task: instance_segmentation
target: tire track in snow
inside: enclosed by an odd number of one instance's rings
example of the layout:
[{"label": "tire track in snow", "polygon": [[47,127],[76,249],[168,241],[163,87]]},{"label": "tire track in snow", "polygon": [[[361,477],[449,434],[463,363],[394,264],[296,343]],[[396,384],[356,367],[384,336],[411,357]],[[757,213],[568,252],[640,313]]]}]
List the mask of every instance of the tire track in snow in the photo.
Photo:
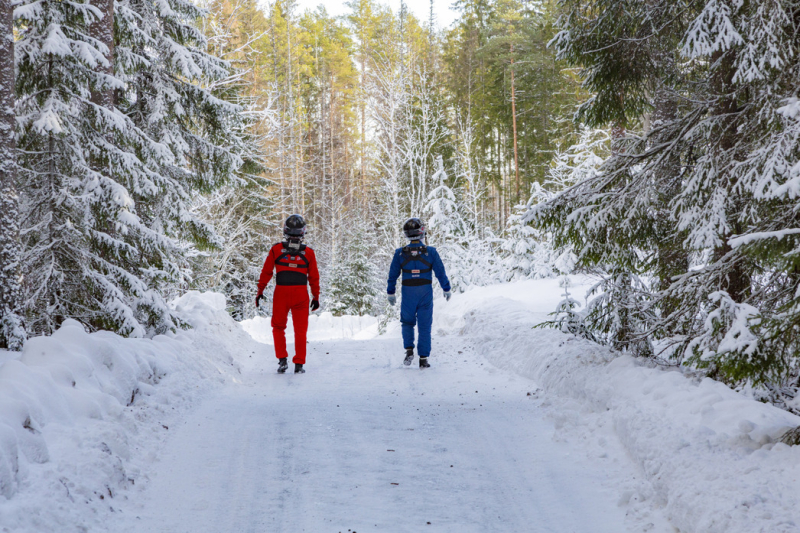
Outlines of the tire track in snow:
[{"label": "tire track in snow", "polygon": [[525,393],[535,387],[530,381],[495,369],[467,348],[464,339],[436,339],[432,370],[401,367],[402,354],[397,339],[311,343],[307,375],[275,375],[274,360],[265,356],[263,366],[249,373],[244,385],[232,385],[203,403],[182,427],[177,428],[148,487],[133,497],[125,511],[128,529],[115,527],[109,531],[162,531],[170,533],[380,531],[590,533],[617,533],[632,531],[614,493],[608,491],[608,473],[554,438],[554,425]]}]

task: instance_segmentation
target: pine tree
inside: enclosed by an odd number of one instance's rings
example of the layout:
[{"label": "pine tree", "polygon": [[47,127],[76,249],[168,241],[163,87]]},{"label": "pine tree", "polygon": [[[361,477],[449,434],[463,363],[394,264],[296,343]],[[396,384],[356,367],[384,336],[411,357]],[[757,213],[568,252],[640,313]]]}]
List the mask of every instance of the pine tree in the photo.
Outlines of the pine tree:
[{"label": "pine tree", "polygon": [[329,277],[328,299],[328,307],[334,316],[351,315],[364,316],[372,313],[381,280],[371,259],[374,252],[374,243],[371,243],[364,225],[357,225],[348,235],[346,245],[331,269]]},{"label": "pine tree", "polygon": [[205,39],[193,25],[203,13],[191,4],[177,1],[165,9],[137,0],[116,3],[114,50],[92,35],[93,28],[110,17],[91,5],[50,1],[25,3],[16,9],[20,30],[17,67],[18,114],[21,127],[20,140],[26,309],[32,333],[51,333],[64,318],[76,318],[92,328],[109,329],[136,336],[166,331],[179,325],[163,298],[168,284],[182,281],[187,243],[206,248],[217,242],[211,228],[197,220],[190,212],[191,191],[210,191],[221,184],[241,165],[241,137],[223,135],[238,128],[239,107],[213,95],[203,84],[226,75],[228,65],[204,52]]},{"label": "pine tree", "polygon": [[0,348],[20,349],[26,336],[21,317],[21,306],[20,269],[21,252],[19,240],[19,208],[17,192],[16,143],[15,135],[16,123],[14,110],[15,98],[14,38],[13,33],[13,9],[14,3],[9,0],[0,0]]},{"label": "pine tree", "polygon": [[226,77],[215,80],[208,86],[212,91],[241,106],[242,120],[230,125],[237,128],[228,132],[228,140],[240,142],[239,153],[244,160],[230,183],[209,194],[195,194],[191,210],[198,218],[211,224],[220,238],[218,249],[198,253],[192,260],[192,288],[225,293],[230,314],[238,321],[255,316],[253,281],[258,278],[266,253],[272,243],[271,238],[280,232],[274,218],[278,199],[275,194],[276,183],[265,177],[266,163],[262,150],[275,134],[276,111],[273,103],[278,99],[269,86],[254,82],[252,77],[258,69],[261,58],[256,49],[266,30],[266,21],[252,0],[221,0],[210,3],[208,16],[203,21],[204,32],[209,41],[209,49],[215,56],[228,61],[231,66]]},{"label": "pine tree", "polygon": [[560,141],[574,140],[575,132],[573,124],[560,118],[570,113],[583,94],[576,81],[555,58],[555,52],[546,45],[553,35],[554,12],[550,2],[506,0],[460,1],[461,18],[447,37],[445,61],[448,71],[446,82],[458,115],[468,118],[475,131],[476,143],[475,158],[491,188],[492,208],[498,215],[495,230],[502,232],[515,205],[525,201],[532,182],[543,183],[553,153]]},{"label": "pine tree", "polygon": [[628,2],[622,0],[564,1],[561,32],[554,41],[560,57],[582,67],[586,86],[596,94],[581,107],[578,115],[590,124],[612,126],[617,133],[612,154],[598,173],[557,195],[539,212],[539,221],[562,242],[573,245],[583,268],[603,267],[609,273],[604,317],[616,316],[629,345],[654,341],[676,360],[696,365],[729,382],[780,386],[793,377],[793,360],[800,352],[792,333],[797,323],[796,237],[796,198],[792,170],[798,157],[795,81],[800,67],[793,8],[781,2],[744,3],[724,0],[711,0],[682,5],[664,1]]}]

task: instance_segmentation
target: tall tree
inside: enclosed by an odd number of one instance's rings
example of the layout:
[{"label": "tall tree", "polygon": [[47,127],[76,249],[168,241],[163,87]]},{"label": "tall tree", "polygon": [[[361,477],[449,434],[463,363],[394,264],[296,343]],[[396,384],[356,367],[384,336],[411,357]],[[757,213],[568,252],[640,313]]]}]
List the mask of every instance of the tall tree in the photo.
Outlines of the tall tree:
[{"label": "tall tree", "polygon": [[[561,58],[581,66],[586,86],[596,94],[579,109],[579,116],[589,123],[623,126],[626,134],[599,173],[556,196],[538,212],[539,221],[562,242],[573,246],[583,267],[604,268],[609,274],[605,300],[611,313],[633,318],[641,328],[625,331],[622,323],[615,328],[629,345],[655,339],[675,359],[690,362],[731,383],[751,382],[777,388],[796,378],[794,358],[800,354],[796,340],[785,333],[797,326],[797,206],[793,188],[798,129],[793,80],[799,70],[796,11],[784,2],[745,3],[716,0],[689,2],[602,0],[590,2],[563,1],[562,31],[554,41]],[[655,281],[632,286],[629,280],[638,275]]]},{"label": "tall tree", "polygon": [[227,60],[231,66],[228,76],[214,80],[207,86],[215,94],[242,106],[243,120],[232,125],[227,137],[232,141],[238,138],[243,162],[230,182],[212,193],[194,195],[193,211],[199,218],[212,224],[221,241],[217,249],[198,253],[192,260],[192,287],[226,294],[230,314],[238,320],[250,318],[256,314],[252,296],[253,280],[258,277],[265,253],[278,231],[275,209],[277,203],[276,182],[267,177],[265,150],[274,138],[278,117],[275,103],[278,99],[275,89],[260,76],[263,59],[257,48],[267,34],[267,21],[253,0],[214,0],[207,7],[209,15],[203,20],[203,29],[209,41],[209,49],[215,56]]},{"label": "tall tree", "polygon": [[476,162],[485,174],[494,196],[493,208],[498,214],[498,231],[505,226],[504,220],[511,214],[511,205],[525,201],[532,183],[544,181],[550,161],[559,144],[575,139],[572,125],[563,119],[578,102],[581,94],[578,84],[555,59],[555,52],[546,46],[554,32],[552,23],[555,13],[550,4],[538,1],[508,0],[471,0],[459,3],[461,18],[447,36],[445,62],[450,73],[447,80],[454,107],[462,117],[469,117],[474,125],[476,145]]},{"label": "tall tree", "polygon": [[136,0],[115,3],[113,62],[110,48],[91,33],[98,23],[112,20],[94,5],[49,1],[24,3],[15,10],[19,23],[17,82],[24,243],[25,308],[32,333],[51,333],[65,318],[75,318],[92,328],[113,329],[123,334],[139,336],[168,330],[179,324],[164,300],[171,283],[181,282],[186,262],[187,242],[203,248],[217,243],[213,230],[190,213],[190,191],[210,191],[226,181],[241,165],[241,138],[230,133],[241,119],[239,106],[215,96],[206,84],[227,74],[227,64],[205,52],[206,40],[194,25],[204,13],[191,3],[174,0],[159,7]]},{"label": "tall tree", "polygon": [[15,3],[10,0],[0,0],[0,348],[20,349],[26,335],[22,324],[21,311],[20,267],[21,251],[19,240],[19,206],[16,187],[17,174],[16,157],[15,77],[13,9]]},{"label": "tall tree", "polygon": [[356,42],[356,59],[360,74],[358,106],[360,118],[359,133],[360,137],[359,146],[359,190],[366,190],[368,178],[367,159],[368,155],[367,136],[367,111],[366,107],[367,95],[367,80],[372,67],[373,55],[381,53],[375,43],[376,36],[378,32],[377,21],[381,14],[378,6],[374,0],[354,0],[348,4],[352,12],[348,17]]}]

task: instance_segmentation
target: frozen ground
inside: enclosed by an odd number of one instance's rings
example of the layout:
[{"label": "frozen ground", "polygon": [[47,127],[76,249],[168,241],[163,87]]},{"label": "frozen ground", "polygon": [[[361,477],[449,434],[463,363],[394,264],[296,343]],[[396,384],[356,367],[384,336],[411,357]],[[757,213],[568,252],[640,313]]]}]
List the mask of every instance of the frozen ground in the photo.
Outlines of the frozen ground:
[{"label": "frozen ground", "polygon": [[630,484],[637,474],[617,445],[610,444],[610,455],[596,462],[582,450],[556,438],[553,420],[545,416],[540,398],[526,396],[533,389],[529,380],[495,369],[479,356],[468,339],[448,336],[437,338],[435,367],[426,372],[401,366],[397,339],[319,342],[311,346],[306,375],[276,375],[273,360],[260,361],[247,372],[245,384],[220,390],[176,429],[174,440],[168,443],[149,487],[124,508],[129,526],[121,531],[179,532],[264,531],[274,532],[327,531],[555,532],[616,533],[627,530],[624,506],[618,506],[620,481]]},{"label": "frozen ground", "polygon": [[107,334],[86,335],[77,324],[68,325],[52,338],[30,343],[22,356],[0,352],[0,526],[1,532],[78,531],[119,532],[426,531],[732,533],[799,531],[800,452],[774,441],[800,419],[770,406],[755,403],[710,380],[695,382],[677,373],[648,368],[628,358],[613,358],[607,350],[553,331],[531,329],[560,299],[556,279],[481,288],[436,304],[433,369],[403,368],[398,328],[378,337],[375,320],[323,316],[312,319],[307,374],[276,375],[270,342],[268,319],[258,319],[238,325],[226,317],[219,296],[190,293],[176,304],[195,330],[152,340],[126,340]]}]

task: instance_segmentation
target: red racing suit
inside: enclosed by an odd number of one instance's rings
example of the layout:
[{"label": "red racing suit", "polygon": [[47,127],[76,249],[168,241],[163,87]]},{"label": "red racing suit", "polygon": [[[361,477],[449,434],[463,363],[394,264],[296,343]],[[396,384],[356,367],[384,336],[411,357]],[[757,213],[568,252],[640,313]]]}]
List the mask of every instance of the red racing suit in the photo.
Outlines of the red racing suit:
[{"label": "red racing suit", "polygon": [[288,357],[285,334],[289,312],[291,310],[295,336],[295,355],[292,360],[295,364],[305,364],[306,354],[306,344],[310,301],[307,286],[310,285],[313,299],[318,300],[320,291],[318,266],[313,249],[301,244],[299,248],[290,248],[286,242],[273,245],[268,254],[258,282],[258,295],[262,295],[273,275],[273,270],[276,271],[276,286],[273,298],[273,310],[271,323],[273,330],[274,344],[277,359]]}]

